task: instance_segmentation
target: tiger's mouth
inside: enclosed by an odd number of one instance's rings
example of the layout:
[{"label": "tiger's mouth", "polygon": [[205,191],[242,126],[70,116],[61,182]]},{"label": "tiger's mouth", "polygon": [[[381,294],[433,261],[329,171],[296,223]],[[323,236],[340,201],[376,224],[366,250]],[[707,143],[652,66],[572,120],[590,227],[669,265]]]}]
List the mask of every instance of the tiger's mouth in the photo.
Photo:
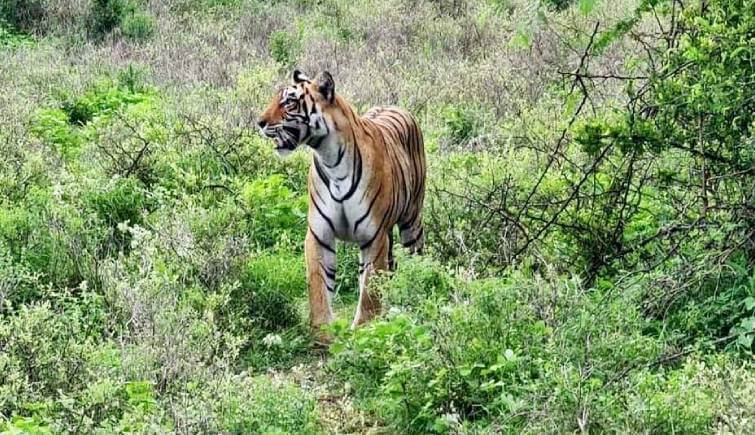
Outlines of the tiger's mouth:
[{"label": "tiger's mouth", "polygon": [[286,155],[293,151],[298,147],[298,143],[289,137],[277,136],[274,139],[276,152],[280,155]]}]

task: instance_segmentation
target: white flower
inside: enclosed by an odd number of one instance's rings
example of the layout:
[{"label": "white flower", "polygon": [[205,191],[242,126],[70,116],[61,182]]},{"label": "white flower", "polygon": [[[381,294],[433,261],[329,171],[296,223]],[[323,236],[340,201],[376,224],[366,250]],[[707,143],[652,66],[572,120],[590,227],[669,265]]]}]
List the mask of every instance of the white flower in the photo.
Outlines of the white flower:
[{"label": "white flower", "polygon": [[442,416],[442,417],[445,422],[451,426],[458,425],[460,421],[460,415],[457,413],[447,413]]},{"label": "white flower", "polygon": [[55,183],[52,194],[55,199],[59,201],[62,199],[62,196],[64,192],[63,186],[59,183]]},{"label": "white flower", "polygon": [[282,343],[282,338],[277,334],[267,334],[262,340],[264,344],[268,347],[276,346],[280,346]]},{"label": "white flower", "polygon": [[127,220],[117,224],[117,228],[119,232],[124,233],[128,232],[129,228],[129,220]]}]

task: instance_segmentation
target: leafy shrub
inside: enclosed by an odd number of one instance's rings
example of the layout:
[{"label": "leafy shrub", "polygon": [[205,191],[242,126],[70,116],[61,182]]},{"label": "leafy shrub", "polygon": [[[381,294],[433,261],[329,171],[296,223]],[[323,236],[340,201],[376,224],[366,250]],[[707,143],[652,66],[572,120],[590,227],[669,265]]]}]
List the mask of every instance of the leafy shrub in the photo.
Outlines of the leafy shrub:
[{"label": "leafy shrub", "polygon": [[266,178],[258,179],[244,185],[241,195],[243,203],[249,215],[249,231],[251,239],[266,247],[271,247],[282,238],[291,237],[295,240],[303,240],[305,233],[304,221],[306,216],[306,201],[304,196],[297,195],[288,188],[282,175],[275,174]]},{"label": "leafy shrub", "polygon": [[42,109],[38,111],[32,122],[30,130],[33,134],[47,144],[50,145],[62,155],[68,159],[72,159],[76,157],[83,143],[83,138],[80,132],[71,126],[70,115],[63,109],[51,108],[53,109]]},{"label": "leafy shrub", "polygon": [[33,44],[35,40],[31,37],[27,35],[14,31],[5,27],[2,20],[0,20],[0,48],[7,47],[11,48],[21,46]]},{"label": "leafy shrub", "polygon": [[300,36],[295,32],[278,30],[271,35],[268,44],[268,49],[272,58],[284,68],[291,68],[295,63],[301,48]]},{"label": "leafy shrub", "polygon": [[121,30],[123,35],[130,39],[139,41],[149,39],[154,33],[156,29],[156,22],[154,18],[146,12],[138,11],[132,11],[131,13],[126,15],[121,24]]},{"label": "leafy shrub", "polygon": [[136,85],[134,74],[125,73],[121,75],[126,83],[125,87],[108,80],[103,80],[82,95],[64,102],[61,108],[66,114],[70,123],[76,125],[85,125],[91,122],[95,117],[111,114],[123,106],[137,104],[149,100],[149,94],[142,92],[134,92]]},{"label": "leafy shrub", "polygon": [[[118,96],[123,91],[116,91],[112,102],[116,108],[111,110],[106,108],[92,119],[92,124],[87,126],[91,150],[97,156],[96,161],[107,177],[134,177],[147,186],[152,186],[166,169],[160,162],[158,150],[166,145],[167,137],[167,129],[164,112],[160,110],[159,100],[151,96],[142,94],[133,95],[125,94],[125,101]],[[110,103],[105,103],[107,108]]]},{"label": "leafy shrub", "polygon": [[59,299],[60,306],[54,307],[48,302],[31,306],[21,306],[15,316],[0,318],[0,344],[4,350],[0,360],[0,414],[9,415],[23,412],[24,408],[33,409],[35,403],[44,403],[47,397],[55,396],[59,391],[71,393],[81,390],[91,379],[91,374],[81,368],[91,365],[93,354],[94,342],[102,329],[105,319],[101,297],[90,293],[79,295],[74,305]]},{"label": "leafy shrub", "polygon": [[451,146],[465,146],[472,140],[481,135],[483,131],[483,112],[482,108],[475,108],[462,106],[448,105],[440,112],[440,117],[443,123],[445,135]]},{"label": "leafy shrub", "polygon": [[176,425],[191,432],[264,433],[318,433],[317,415],[314,398],[289,381],[263,376],[250,376],[244,373],[206,382],[192,382],[187,389],[176,401]]},{"label": "leafy shrub", "polygon": [[295,255],[283,253],[262,254],[250,261],[242,277],[240,286],[233,296],[234,304],[238,304],[245,316],[257,327],[265,331],[275,331],[298,324],[300,319],[297,307],[296,299],[306,294],[307,286],[303,260],[300,255]]},{"label": "leafy shrub", "polygon": [[112,30],[120,25],[126,12],[130,5],[128,0],[93,0],[90,18],[90,29],[93,35],[98,38],[102,38],[111,32]]},{"label": "leafy shrub", "polygon": [[[51,282],[60,285],[77,284],[79,276],[67,249],[67,240],[57,235],[55,228],[50,226],[53,219],[62,227],[73,232],[82,228],[82,220],[71,214],[69,210],[60,210],[55,217],[51,216],[47,204],[53,200],[47,192],[36,190],[30,194],[24,202],[0,211],[0,247],[5,248],[5,255],[23,270],[32,275],[42,275],[42,282]],[[16,289],[13,302],[29,302],[44,295],[45,286],[22,286]]]},{"label": "leafy shrub", "polygon": [[[398,273],[379,274],[374,284],[378,292],[384,293],[383,297],[388,306],[397,306],[403,309],[414,309],[421,305],[428,300],[444,300],[450,297],[452,292],[459,284],[452,275],[445,271],[443,266],[429,257],[409,257],[397,252]],[[398,251],[399,247],[393,248]]]},{"label": "leafy shrub", "polygon": [[[334,357],[330,364],[333,374],[353,385],[363,407],[399,428],[418,433],[455,431],[468,422],[487,420],[502,422],[511,430],[521,430],[540,421],[521,417],[547,414],[561,431],[570,429],[564,416],[579,412],[580,403],[574,391],[593,391],[597,396],[589,404],[602,412],[606,397],[600,396],[609,375],[627,361],[646,361],[658,357],[661,344],[642,335],[646,322],[632,306],[632,296],[606,304],[602,296],[583,293],[578,283],[554,279],[548,280],[516,273],[509,279],[491,279],[465,283],[437,279],[445,273],[437,269],[434,278],[420,277],[415,281],[411,266],[397,271],[394,280],[386,282],[381,287],[387,299],[400,300],[414,288],[422,288],[435,281],[451,288],[406,306],[393,306],[386,318],[354,331],[347,331],[342,323],[334,327],[338,340],[331,347]],[[580,378],[578,374],[587,357],[592,370],[588,378]],[[623,387],[617,386],[602,394],[622,395]],[[551,401],[559,405],[545,409],[536,404]],[[589,356],[579,342],[590,339]],[[599,312],[602,320],[599,325],[594,321]]]},{"label": "leafy shrub", "polygon": [[115,250],[128,252],[131,236],[130,232],[119,230],[120,224],[139,225],[143,223],[143,216],[153,205],[140,183],[132,178],[118,178],[113,180],[100,191],[90,191],[86,193],[85,202],[110,229]]},{"label": "leafy shrub", "polygon": [[39,28],[40,22],[46,17],[46,12],[43,0],[5,0],[0,6],[0,29],[5,22],[12,27],[23,32],[32,33]]},{"label": "leafy shrub", "polygon": [[133,0],[93,0],[89,18],[89,24],[90,34],[97,39],[101,39],[108,35],[116,28],[120,28],[122,35],[133,40],[146,40],[152,36],[156,28],[156,23],[153,17],[145,11],[141,10]]}]

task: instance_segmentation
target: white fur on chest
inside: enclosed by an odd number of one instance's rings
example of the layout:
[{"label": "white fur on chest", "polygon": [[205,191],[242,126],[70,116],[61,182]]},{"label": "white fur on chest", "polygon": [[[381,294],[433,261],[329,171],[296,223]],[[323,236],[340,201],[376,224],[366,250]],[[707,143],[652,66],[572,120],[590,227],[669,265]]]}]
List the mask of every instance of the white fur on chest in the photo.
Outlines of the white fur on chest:
[{"label": "white fur on chest", "polygon": [[[346,179],[341,191],[336,189],[331,179],[330,192],[327,186],[318,180],[314,185],[317,192],[317,204],[323,213],[329,219],[336,237],[341,240],[356,242],[363,242],[372,238],[375,230],[375,225],[371,216],[366,215],[372,198],[365,197],[362,184],[366,184],[363,180],[350,198],[340,202],[336,201],[333,197],[340,198],[351,186]],[[329,230],[330,224],[323,217],[317,226],[327,225]]]}]

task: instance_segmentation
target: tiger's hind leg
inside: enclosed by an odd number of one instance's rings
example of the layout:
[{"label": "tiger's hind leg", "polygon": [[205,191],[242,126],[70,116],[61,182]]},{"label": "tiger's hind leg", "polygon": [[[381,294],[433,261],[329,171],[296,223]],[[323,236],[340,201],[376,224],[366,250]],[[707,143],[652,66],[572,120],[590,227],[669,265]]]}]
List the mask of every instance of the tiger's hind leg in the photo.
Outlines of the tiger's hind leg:
[{"label": "tiger's hind leg", "polygon": [[421,216],[418,213],[407,222],[399,224],[399,227],[402,247],[403,246],[408,249],[411,254],[422,254],[424,247],[424,228],[423,228]]}]

